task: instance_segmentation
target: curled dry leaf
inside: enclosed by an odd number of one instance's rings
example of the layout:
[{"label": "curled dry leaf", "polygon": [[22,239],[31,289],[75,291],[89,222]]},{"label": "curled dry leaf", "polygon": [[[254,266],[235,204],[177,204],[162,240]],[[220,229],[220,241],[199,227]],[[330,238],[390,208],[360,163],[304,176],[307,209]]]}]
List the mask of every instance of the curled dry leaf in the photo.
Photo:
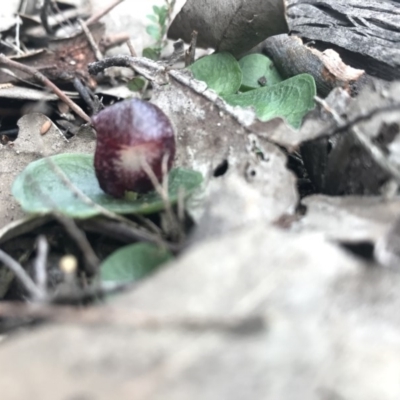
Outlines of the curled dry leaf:
[{"label": "curled dry leaf", "polygon": [[288,32],[288,28],[285,16],[285,5],[283,0],[222,0],[218,1],[210,0],[199,1],[195,0],[188,0],[173,22],[168,32],[168,37],[176,40],[180,38],[189,43],[193,29],[198,32],[198,39],[197,44],[201,47],[211,47],[219,51],[228,51],[235,55],[239,55],[249,50],[270,36]]}]

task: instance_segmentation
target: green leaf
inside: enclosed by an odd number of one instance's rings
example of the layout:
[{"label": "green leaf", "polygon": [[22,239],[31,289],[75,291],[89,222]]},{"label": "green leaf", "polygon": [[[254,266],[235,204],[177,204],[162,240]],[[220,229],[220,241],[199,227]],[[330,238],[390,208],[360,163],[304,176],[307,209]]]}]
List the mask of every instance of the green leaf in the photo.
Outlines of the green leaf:
[{"label": "green leaf", "polygon": [[166,249],[147,243],[139,243],[131,245],[125,246],[114,252],[101,263],[100,268],[101,281],[109,281],[123,283],[135,281],[145,277],[154,271],[159,267],[173,258],[172,254]]},{"label": "green leaf", "polygon": [[240,90],[242,91],[246,91],[272,85],[281,82],[282,79],[271,60],[267,57],[261,54],[251,54],[242,58],[239,62],[243,75],[242,84]]},{"label": "green leaf", "polygon": [[161,8],[155,5],[154,4],[153,9],[154,14],[159,15],[159,14],[161,10]]},{"label": "green leaf", "polygon": [[157,41],[160,39],[161,35],[161,31],[159,26],[157,25],[150,25],[146,27],[146,31],[151,37]]},{"label": "green leaf", "polygon": [[164,26],[168,15],[168,8],[165,6],[162,6],[158,15],[159,19],[159,24],[162,26]]},{"label": "green leaf", "polygon": [[229,53],[224,52],[210,55],[202,58],[198,60],[188,68],[192,71],[195,78],[206,82],[208,87],[214,90],[218,95],[223,96],[235,93],[239,90],[242,80],[242,73],[239,65],[235,58]]},{"label": "green leaf", "polygon": [[316,92],[315,82],[312,76],[308,74],[300,74],[275,85],[253,90],[243,93],[226,96],[225,99],[229,104],[236,106],[248,107],[250,106],[254,107],[256,114],[260,120],[265,121],[277,117],[282,117],[295,128],[300,128],[303,117],[315,107],[314,99]]},{"label": "green leaf", "polygon": [[144,51],[142,53],[143,57],[156,61],[160,58],[161,49],[159,48],[153,47],[148,47],[142,50]]},{"label": "green leaf", "polygon": [[153,15],[155,14],[150,14],[145,16],[147,17],[147,18],[153,22],[157,24],[159,23],[159,21],[157,17],[158,16]]},{"label": "green leaf", "polygon": [[[25,211],[32,214],[49,213],[56,210],[72,218],[88,218],[101,214],[97,210],[74,195],[53,170],[46,159],[40,159],[29,164],[21,174],[15,180],[12,189],[12,193]],[[125,214],[147,214],[157,212],[164,208],[162,200],[158,194],[153,191],[136,197],[135,200],[114,198],[104,193],[99,186],[93,166],[93,156],[88,154],[65,153],[51,157],[52,161],[59,167],[74,185],[96,203],[116,213]],[[171,203],[176,203],[180,192],[182,188],[187,196],[202,183],[202,177],[200,173],[188,169],[176,168],[169,172],[169,198]]]},{"label": "green leaf", "polygon": [[134,78],[128,82],[127,86],[129,89],[130,90],[134,92],[140,92],[144,87],[146,83],[146,79],[140,77],[136,77]]}]

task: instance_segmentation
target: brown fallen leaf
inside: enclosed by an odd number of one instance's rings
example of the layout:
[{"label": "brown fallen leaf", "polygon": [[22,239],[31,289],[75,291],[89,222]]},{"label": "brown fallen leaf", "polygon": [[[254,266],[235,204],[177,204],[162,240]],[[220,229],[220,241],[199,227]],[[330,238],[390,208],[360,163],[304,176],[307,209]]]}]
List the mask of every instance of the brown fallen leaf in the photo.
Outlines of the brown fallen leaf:
[{"label": "brown fallen leaf", "polygon": [[195,0],[188,0],[169,28],[168,37],[175,40],[182,39],[186,42],[190,43],[192,31],[198,31],[197,45],[201,47],[211,47],[219,51],[227,51],[239,55],[249,50],[270,36],[288,32],[288,27],[285,16],[285,5],[283,0],[222,0],[218,1],[208,0],[201,1]]}]

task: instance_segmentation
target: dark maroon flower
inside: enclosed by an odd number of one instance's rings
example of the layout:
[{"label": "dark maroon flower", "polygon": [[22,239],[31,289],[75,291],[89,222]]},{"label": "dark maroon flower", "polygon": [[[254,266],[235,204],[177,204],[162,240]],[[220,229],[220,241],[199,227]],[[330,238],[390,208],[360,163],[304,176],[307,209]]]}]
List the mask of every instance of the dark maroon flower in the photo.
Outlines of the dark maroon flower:
[{"label": "dark maroon flower", "polygon": [[143,162],[148,164],[158,179],[162,181],[162,165],[164,156],[168,157],[167,168],[171,168],[175,154],[175,141],[173,128],[167,116],[156,105],[137,99],[130,99],[110,106],[103,110],[92,118],[92,123],[97,133],[97,142],[94,161],[95,172],[101,188],[108,194],[115,197],[123,197],[126,190],[140,193],[144,193],[153,189],[153,185],[143,168]]}]

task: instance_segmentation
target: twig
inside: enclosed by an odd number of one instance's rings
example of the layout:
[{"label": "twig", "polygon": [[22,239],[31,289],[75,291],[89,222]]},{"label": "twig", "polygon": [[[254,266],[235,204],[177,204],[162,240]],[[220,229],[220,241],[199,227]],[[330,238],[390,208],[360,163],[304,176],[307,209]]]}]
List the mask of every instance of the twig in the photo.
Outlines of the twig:
[{"label": "twig", "polygon": [[163,184],[160,184],[154,172],[150,166],[144,158],[141,158],[140,162],[143,169],[149,178],[153,185],[155,190],[160,196],[164,205],[164,206],[169,223],[173,231],[175,231],[178,235],[178,240],[181,240],[183,236],[183,233],[179,223],[174,214],[172,210],[171,203],[169,199],[168,188],[168,181],[167,164],[169,155],[168,154],[163,157],[162,164],[163,180]]},{"label": "twig", "polygon": [[33,77],[37,80],[42,83],[50,89],[63,101],[78,115],[84,120],[89,123],[91,122],[91,118],[76,104],[63,92],[54,84],[47,78],[41,73],[37,70],[33,68],[9,59],[4,54],[0,53],[0,64],[4,65],[10,68],[19,70]]},{"label": "twig", "polygon": [[77,226],[75,222],[71,219],[66,217],[59,213],[54,213],[55,218],[65,229],[81,251],[84,257],[87,271],[90,275],[94,275],[98,273],[100,261],[92,248],[92,247],[86,236]]},{"label": "twig", "polygon": [[79,19],[78,20],[78,21],[94,53],[97,60],[98,61],[102,60],[103,56],[90,31],[88,27],[83,20]]},{"label": "twig", "polygon": [[129,33],[119,33],[117,34],[109,35],[102,40],[102,44],[105,48],[107,51],[107,49],[115,47],[127,42],[128,41],[130,37]]},{"label": "twig", "polygon": [[158,62],[142,57],[118,56],[109,57],[97,62],[92,63],[88,65],[88,69],[90,74],[95,75],[102,72],[106,69],[112,67],[124,67],[131,68],[138,73],[150,81],[154,81],[156,76],[167,72],[166,67],[162,65]]},{"label": "twig", "polygon": [[77,77],[75,77],[73,81],[74,86],[77,91],[82,98],[91,110],[93,114],[95,114],[99,111],[100,105],[100,104],[98,100],[96,96],[94,99],[98,101],[92,101],[92,94],[88,87],[83,84],[81,80]]},{"label": "twig", "polygon": [[20,35],[20,28],[22,24],[22,21],[18,14],[18,16],[16,18],[16,26],[15,41],[18,55],[23,54],[23,51],[21,50]]},{"label": "twig", "polygon": [[[78,224],[82,229],[96,233],[102,232],[103,235],[116,239],[123,242],[130,243],[138,241],[144,241],[152,243],[155,243],[154,236],[142,230],[133,227],[124,223],[106,219],[94,219],[90,220],[79,221]],[[181,246],[177,244],[165,241],[163,241],[161,245],[175,253],[181,250]]]},{"label": "twig", "polygon": [[185,67],[187,67],[194,63],[197,44],[197,42],[198,32],[194,30],[191,35],[191,40],[190,45],[188,49],[185,53]]},{"label": "twig", "polygon": [[32,298],[36,300],[44,300],[46,296],[44,292],[41,291],[24,269],[19,263],[6,253],[0,249],[0,261],[9,269],[14,273],[16,277],[21,283],[25,288]]},{"label": "twig", "polygon": [[43,293],[47,293],[47,261],[49,246],[45,236],[44,235],[40,235],[37,240],[37,254],[36,258],[34,262],[34,268],[35,274],[36,284],[39,290]]},{"label": "twig", "polygon": [[110,12],[111,10],[124,1],[125,0],[114,0],[110,2],[110,4],[103,9],[92,15],[89,19],[85,21],[87,26],[93,24],[99,20],[104,16]]},{"label": "twig", "polygon": [[126,42],[127,45],[129,49],[130,55],[133,57],[137,57],[137,54],[134,48],[132,41],[129,38]]},{"label": "twig", "polygon": [[[353,126],[357,124],[371,119],[377,115],[387,112],[398,111],[400,110],[400,103],[394,103],[389,105],[375,108],[371,110],[366,113],[360,114],[348,121],[344,121],[342,118],[342,123],[328,131],[319,137],[328,137],[340,133],[344,132],[348,130]],[[316,101],[320,103],[320,101],[316,99]],[[323,105],[324,109],[327,108]],[[326,111],[330,112],[329,110]]]},{"label": "twig", "polygon": [[48,35],[52,35],[54,31],[53,30],[48,21],[48,13],[52,6],[52,0],[44,0],[40,13],[40,18],[43,26],[45,30]]}]

